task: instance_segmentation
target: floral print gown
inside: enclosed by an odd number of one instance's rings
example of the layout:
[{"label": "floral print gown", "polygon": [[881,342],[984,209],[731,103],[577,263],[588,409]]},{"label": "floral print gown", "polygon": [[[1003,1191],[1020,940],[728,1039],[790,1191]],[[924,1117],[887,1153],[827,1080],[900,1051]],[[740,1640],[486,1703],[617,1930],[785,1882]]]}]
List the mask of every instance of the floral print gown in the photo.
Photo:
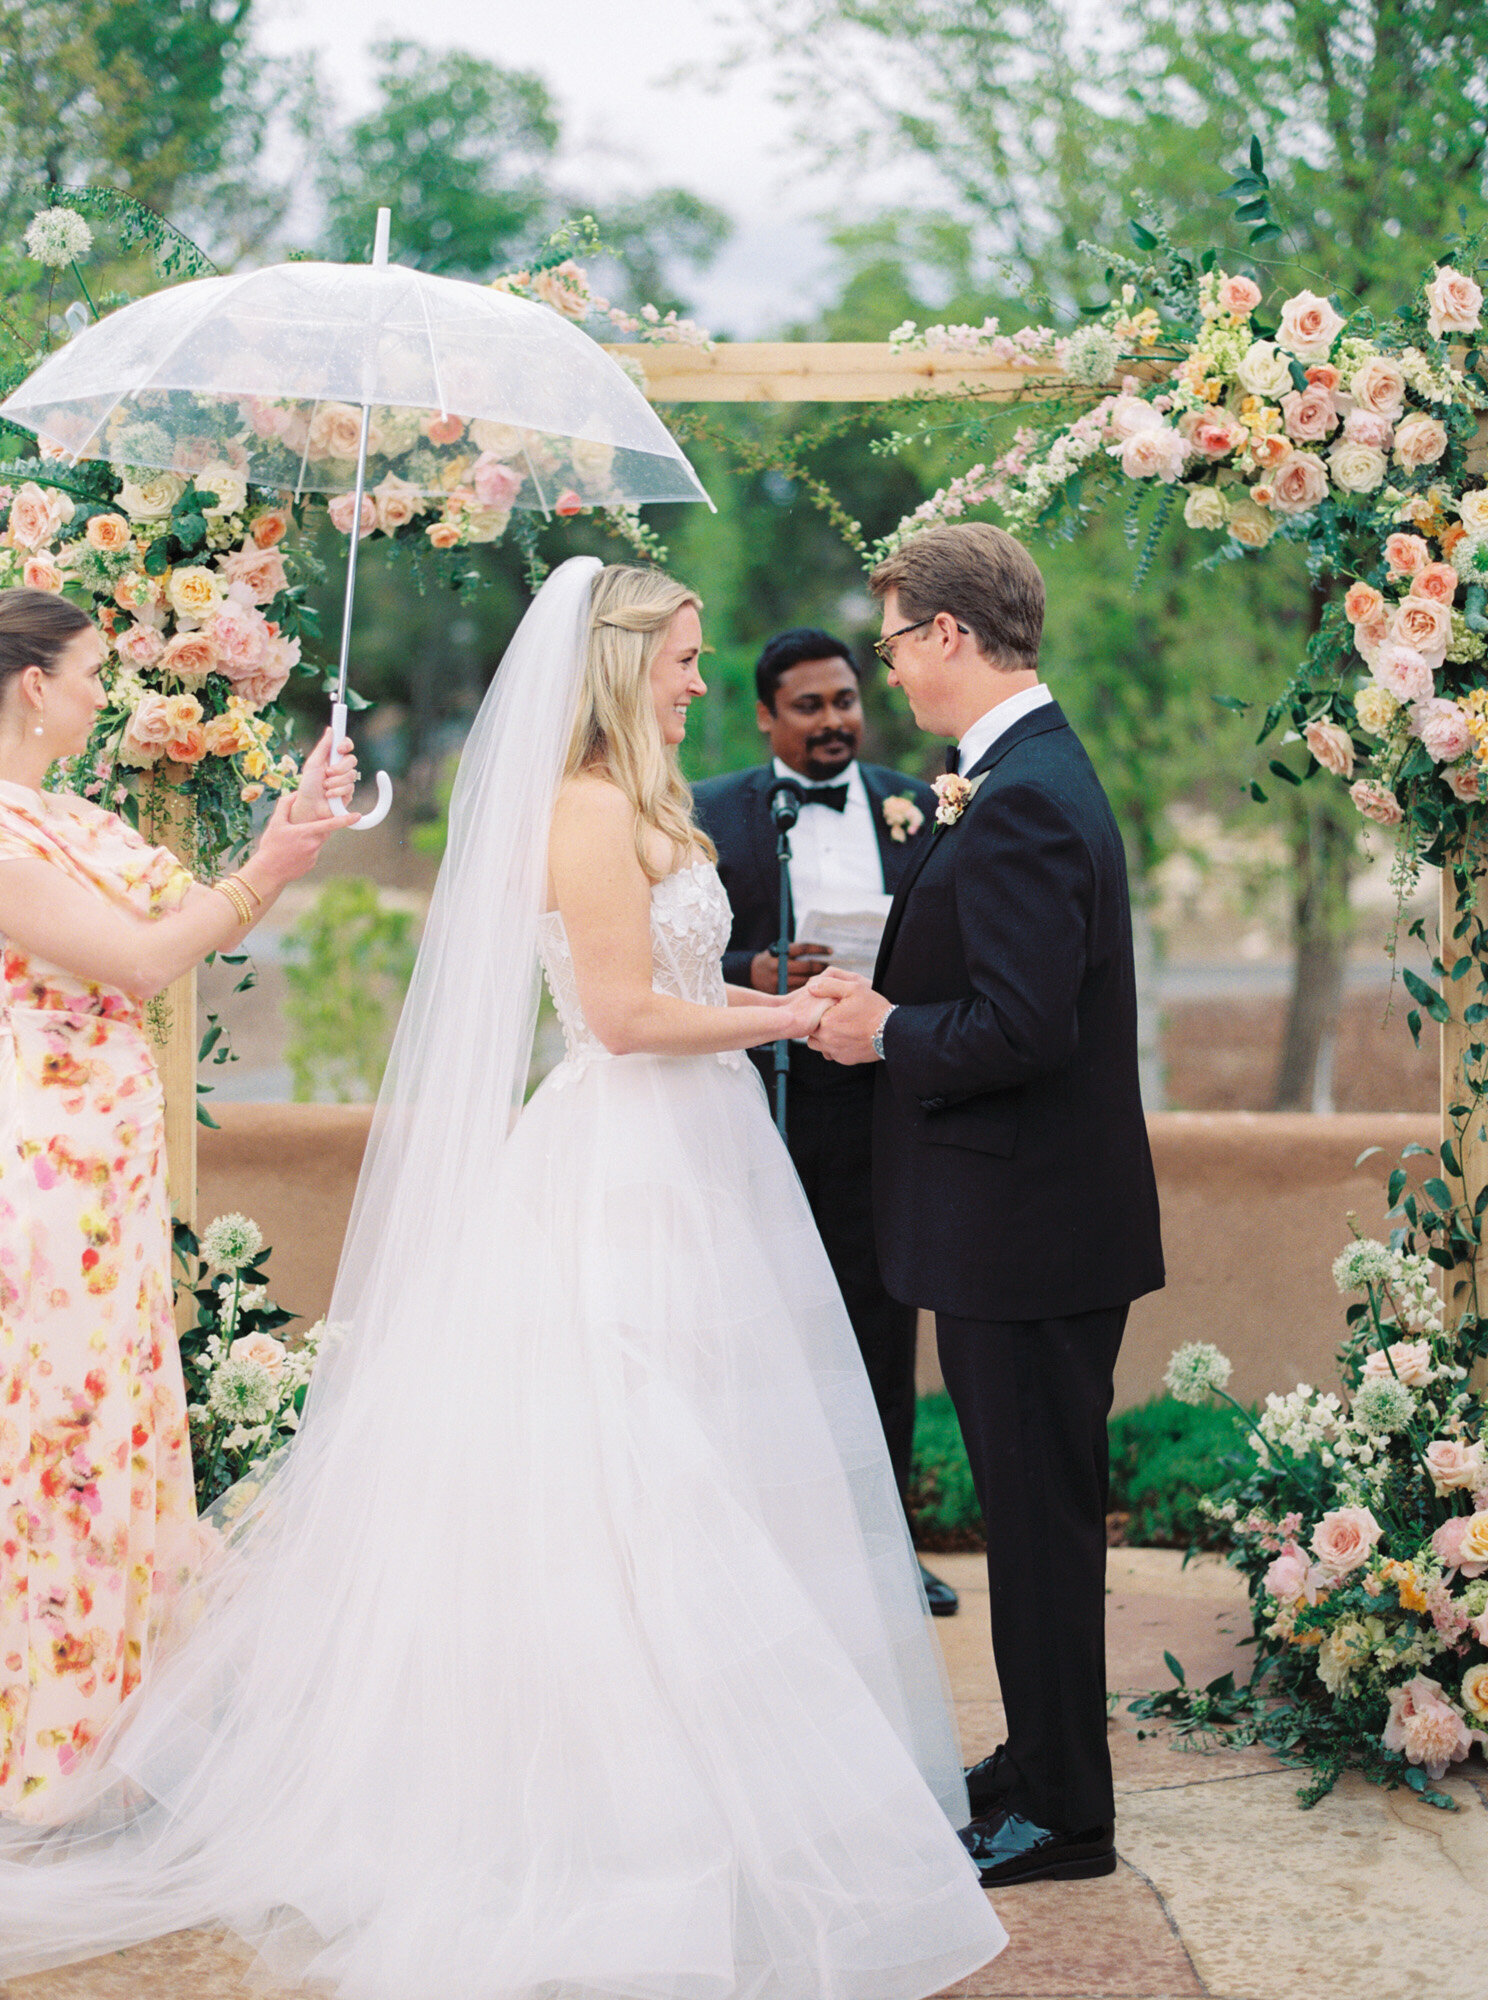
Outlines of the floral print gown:
[{"label": "floral print gown", "polygon": [[[151,1636],[195,1551],[195,1504],[182,1373],[173,1322],[162,1090],[137,999],[34,960],[0,936],[0,1811],[42,1819],[79,1759],[139,1681]],[[112,904],[151,917],[178,906],[192,879],[168,849],[151,847],[116,816],[71,794],[40,794],[0,781],[0,861],[41,859]]]}]

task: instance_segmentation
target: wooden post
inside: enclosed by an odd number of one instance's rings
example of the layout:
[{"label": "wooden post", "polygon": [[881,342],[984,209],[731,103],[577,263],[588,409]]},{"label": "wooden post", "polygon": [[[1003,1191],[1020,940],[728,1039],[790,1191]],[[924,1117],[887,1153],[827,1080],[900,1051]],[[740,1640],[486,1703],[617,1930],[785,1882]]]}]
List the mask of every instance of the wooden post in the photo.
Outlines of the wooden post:
[{"label": "wooden post", "polygon": [[[1445,977],[1440,986],[1451,1016],[1440,1028],[1440,1105],[1441,1139],[1456,1144],[1462,1169],[1463,1200],[1471,1210],[1488,1181],[1488,1113],[1481,1109],[1457,1137],[1450,1107],[1470,1102],[1464,1075],[1468,1044],[1482,1041],[1488,1033],[1488,1022],[1469,1026],[1462,1020],[1465,1009],[1479,998],[1476,977],[1471,971],[1458,981]],[[1450,862],[1441,872],[1438,956],[1448,971],[1466,950],[1467,940],[1454,940],[1453,933],[1459,920],[1453,867]],[[1449,1320],[1455,1318],[1470,1305],[1470,1293],[1455,1293],[1455,1286],[1470,1274],[1463,1265],[1446,1277]],[[1488,1246],[1479,1248],[1476,1276],[1480,1308],[1488,1311]],[[1474,898],[1481,897],[1484,877],[1477,877],[1474,884]],[[1481,867],[1486,857],[1481,848],[1475,858]],[[1435,1163],[1431,1171],[1445,1172]]]},{"label": "wooden post", "polygon": [[[197,1006],[197,975],[194,969],[173,982],[152,1008],[152,1032],[164,1092],[168,1187],[173,1214],[195,1229],[197,1221],[197,1145],[196,1090],[198,1035]],[[188,796],[158,777],[148,780],[141,793],[141,830],[149,841],[166,845],[193,871],[196,863],[194,815]]]}]

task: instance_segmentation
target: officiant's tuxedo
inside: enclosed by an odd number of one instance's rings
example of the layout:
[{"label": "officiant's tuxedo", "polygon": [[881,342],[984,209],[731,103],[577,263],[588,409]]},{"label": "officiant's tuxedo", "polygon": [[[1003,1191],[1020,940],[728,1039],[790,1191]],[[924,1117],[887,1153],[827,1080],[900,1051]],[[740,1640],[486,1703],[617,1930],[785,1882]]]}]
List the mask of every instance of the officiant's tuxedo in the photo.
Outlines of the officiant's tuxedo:
[{"label": "officiant's tuxedo", "polygon": [[[871,1180],[873,1078],[870,1070],[833,1064],[801,1043],[792,1043],[787,1097],[787,1141],[849,1313],[874,1394],[901,1494],[908,1486],[915,1414],[915,1302],[904,1295],[892,1298],[882,1282],[873,1235]],[[717,846],[719,871],[731,905],[734,924],[722,965],[730,984],[750,986],[750,960],[779,939],[779,895],[775,832],[768,801],[780,778],[773,763],[699,783],[694,792],[695,817]],[[896,890],[928,841],[936,799],[927,784],[891,769],[858,762],[855,768],[871,818],[872,835],[862,834],[871,874],[873,846],[877,849],[877,879],[860,884],[879,894]],[[890,796],[911,798],[924,816],[918,833],[896,842],[883,805]],[[804,807],[795,842],[799,862],[807,858],[808,815],[831,810],[821,805]],[[773,1045],[749,1052],[773,1092]],[[796,778],[809,797],[812,781]],[[834,829],[851,831],[847,816]],[[835,791],[840,780],[820,789]]]},{"label": "officiant's tuxedo", "polygon": [[1006,1715],[1010,1803],[1041,1826],[1071,1832],[1112,1819],[1104,1660],[1106,1432],[1114,1365],[1130,1301],[1163,1285],[1158,1203],[1138,1080],[1136,999],[1128,886],[1120,831],[1092,764],[1058,706],[1040,689],[966,773],[977,789],[954,824],[937,828],[901,882],[885,931],[873,985],[896,1006],[883,1027],[884,1062],[874,1065],[874,1200],[881,1265],[891,1293],[935,1309],[943,1373],[961,1423],[987,1526],[993,1641]]}]

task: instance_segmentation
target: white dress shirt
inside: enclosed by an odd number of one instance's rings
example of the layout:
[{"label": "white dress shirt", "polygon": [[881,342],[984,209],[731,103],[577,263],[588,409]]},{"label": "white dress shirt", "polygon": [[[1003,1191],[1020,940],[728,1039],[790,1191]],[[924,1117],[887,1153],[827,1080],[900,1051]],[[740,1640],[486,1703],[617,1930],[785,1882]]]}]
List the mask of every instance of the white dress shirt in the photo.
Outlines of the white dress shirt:
[{"label": "white dress shirt", "polygon": [[776,776],[798,784],[805,793],[846,782],[848,789],[845,807],[841,813],[827,807],[804,806],[790,836],[792,853],[789,868],[793,910],[797,924],[810,912],[816,892],[864,891],[876,896],[884,893],[882,858],[873,821],[873,806],[855,759],[835,778],[825,781],[808,779],[776,757],[772,762]]},{"label": "white dress shirt", "polygon": [[1046,684],[1038,683],[1011,696],[981,716],[964,734],[959,743],[959,772],[967,776],[990,747],[1018,720],[1053,701],[1052,693]]}]

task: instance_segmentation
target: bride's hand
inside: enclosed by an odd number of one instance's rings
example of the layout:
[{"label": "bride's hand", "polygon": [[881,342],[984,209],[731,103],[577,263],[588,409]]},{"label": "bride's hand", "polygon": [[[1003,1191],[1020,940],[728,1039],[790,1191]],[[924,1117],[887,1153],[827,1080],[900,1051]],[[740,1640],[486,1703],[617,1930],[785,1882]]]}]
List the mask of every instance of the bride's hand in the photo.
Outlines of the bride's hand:
[{"label": "bride's hand", "polygon": [[813,994],[803,986],[777,1003],[778,1032],[781,1039],[809,1036],[815,1030],[833,1002],[829,998]]}]

